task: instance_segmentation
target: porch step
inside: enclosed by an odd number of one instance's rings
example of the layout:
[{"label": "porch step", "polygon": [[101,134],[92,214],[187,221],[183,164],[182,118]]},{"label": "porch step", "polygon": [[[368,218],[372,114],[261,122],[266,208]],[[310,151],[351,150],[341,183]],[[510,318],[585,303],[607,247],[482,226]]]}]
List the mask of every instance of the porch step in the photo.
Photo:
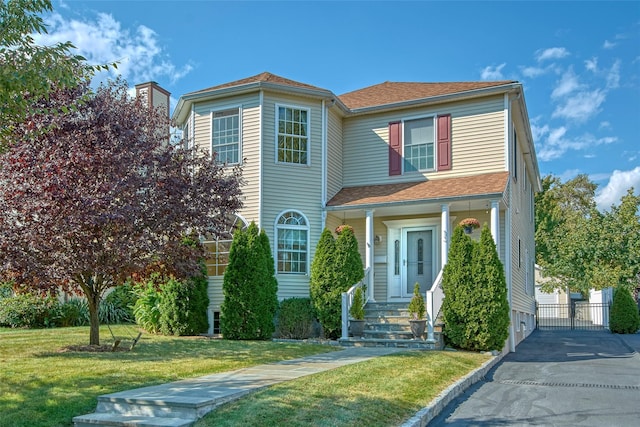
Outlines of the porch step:
[{"label": "porch step", "polygon": [[426,350],[436,350],[440,349],[439,340],[434,341],[430,341],[418,339],[384,339],[362,338],[355,338],[351,337],[346,339],[340,339],[339,341],[342,346],[349,347],[385,347],[404,348]]},{"label": "porch step", "polygon": [[76,417],[73,419],[75,427],[117,426],[130,427],[190,427],[196,422],[194,420],[178,418],[138,416],[106,413],[93,413]]}]

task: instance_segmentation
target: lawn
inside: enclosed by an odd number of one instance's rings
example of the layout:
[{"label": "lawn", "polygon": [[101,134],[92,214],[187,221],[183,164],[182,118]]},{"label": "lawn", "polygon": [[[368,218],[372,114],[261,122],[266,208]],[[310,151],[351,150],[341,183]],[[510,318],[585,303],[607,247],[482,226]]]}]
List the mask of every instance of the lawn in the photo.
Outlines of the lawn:
[{"label": "lawn", "polygon": [[[118,391],[235,369],[335,350],[328,346],[297,343],[213,340],[199,337],[164,337],[145,334],[132,352],[98,353],[63,351],[66,346],[87,344],[89,331],[87,327],[32,330],[0,329],[0,427],[9,426],[70,426],[74,416],[91,412],[95,409],[97,396]],[[487,356],[466,352],[420,352],[413,351],[378,358],[277,385],[224,406],[198,422],[197,427],[250,425],[273,426],[330,426],[341,425],[394,426],[411,416],[456,380],[488,360]],[[138,331],[134,326],[112,326],[115,336],[123,339],[121,346],[127,347]],[[100,330],[103,343],[113,342],[107,327]]]},{"label": "lawn", "polygon": [[[73,416],[94,412],[98,395],[149,385],[173,381],[184,378],[237,369],[247,366],[294,358],[334,350],[327,346],[290,343],[215,340],[199,337],[166,337],[144,334],[132,352],[96,353],[61,351],[66,346],[88,344],[89,334],[88,327],[32,330],[0,328],[0,426],[20,427],[70,426]],[[115,337],[122,338],[122,346],[128,347],[137,333],[136,326],[112,326]],[[101,329],[102,344],[113,342],[107,327]]]},{"label": "lawn", "polygon": [[434,398],[455,381],[488,360],[489,356],[468,352],[446,352],[412,351],[378,358],[277,385],[223,406],[196,423],[196,427],[231,426],[346,426],[398,426],[430,403]]}]

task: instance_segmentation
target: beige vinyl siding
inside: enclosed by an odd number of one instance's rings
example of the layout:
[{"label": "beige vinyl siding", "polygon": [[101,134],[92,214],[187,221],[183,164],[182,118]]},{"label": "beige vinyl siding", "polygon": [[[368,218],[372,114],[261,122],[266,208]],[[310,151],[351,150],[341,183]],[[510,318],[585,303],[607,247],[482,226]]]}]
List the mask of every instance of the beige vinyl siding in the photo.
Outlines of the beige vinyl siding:
[{"label": "beige vinyl siding", "polygon": [[211,111],[215,111],[238,107],[242,108],[242,134],[240,158],[246,159],[243,163],[243,176],[244,184],[242,188],[244,206],[239,212],[249,223],[253,220],[258,221],[260,174],[259,154],[260,146],[260,116],[259,97],[257,93],[250,95],[234,97],[215,101],[199,103],[195,105],[195,124],[193,132],[195,144],[210,153],[211,147]]},{"label": "beige vinyl siding", "polygon": [[[263,170],[262,202],[261,223],[270,240],[274,257],[276,257],[275,224],[277,217],[285,211],[294,210],[302,213],[308,220],[309,232],[307,269],[309,273],[311,263],[322,228],[322,208],[321,204],[322,176],[322,116],[321,101],[305,98],[291,97],[265,92],[263,102],[263,150],[262,154]],[[276,104],[310,109],[310,125],[308,155],[309,165],[276,163]],[[309,296],[309,274],[277,274],[279,299]]]},{"label": "beige vinyl siding", "polygon": [[209,300],[209,310],[216,311],[220,311],[224,298],[222,287],[223,281],[223,276],[208,276],[208,285],[207,292]]},{"label": "beige vinyl siding", "polygon": [[[498,96],[476,101],[452,103],[430,108],[411,109],[365,116],[358,116],[345,119],[343,126],[344,150],[344,186],[379,184],[404,180],[411,181],[423,175],[429,179],[502,171],[506,170],[504,151],[504,112],[503,97]],[[392,177],[388,177],[388,123],[408,118],[444,114],[452,114],[452,167],[451,171],[416,173]],[[363,153],[367,154],[364,162]]]},{"label": "beige vinyl siding", "polygon": [[335,111],[335,109],[329,109],[328,120],[328,126],[327,145],[328,149],[327,170],[327,200],[329,200],[342,189],[343,177],[343,157],[342,153],[343,149],[342,130],[342,119]]}]

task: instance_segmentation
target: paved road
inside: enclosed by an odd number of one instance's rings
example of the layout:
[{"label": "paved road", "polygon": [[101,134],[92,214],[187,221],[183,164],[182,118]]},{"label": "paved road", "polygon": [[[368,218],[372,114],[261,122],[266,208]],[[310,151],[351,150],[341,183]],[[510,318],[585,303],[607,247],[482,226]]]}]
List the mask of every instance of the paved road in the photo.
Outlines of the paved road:
[{"label": "paved road", "polygon": [[640,335],[622,336],[603,331],[536,331],[517,347],[517,352],[508,355],[481,381],[452,403],[436,418],[430,423],[429,427],[444,426],[582,426],[615,427],[640,426],[640,339]]}]

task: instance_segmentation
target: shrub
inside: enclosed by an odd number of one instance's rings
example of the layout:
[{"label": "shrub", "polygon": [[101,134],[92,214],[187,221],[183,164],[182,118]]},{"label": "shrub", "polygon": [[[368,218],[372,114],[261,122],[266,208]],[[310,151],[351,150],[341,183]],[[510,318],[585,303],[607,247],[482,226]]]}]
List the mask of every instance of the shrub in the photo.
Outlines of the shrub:
[{"label": "shrub", "polygon": [[183,336],[184,335],[194,335],[208,331],[207,309],[209,304],[207,293],[207,280],[204,274],[182,282],[172,279],[161,285],[159,297],[159,330],[162,334]]},{"label": "shrub", "polygon": [[99,311],[100,322],[105,324],[134,323],[135,319],[133,311],[137,298],[136,294],[131,283],[126,283],[115,288],[101,301]]},{"label": "shrub", "polygon": [[443,290],[445,294],[442,309],[445,325],[445,334],[449,343],[456,347],[469,350],[501,350],[508,336],[509,316],[506,282],[503,266],[500,260],[489,228],[485,224],[481,233],[480,242],[474,242],[464,232],[461,226],[455,227],[447,264],[443,272]]},{"label": "shrub", "polygon": [[60,305],[56,297],[51,295],[43,296],[28,293],[24,293],[5,298],[0,305],[0,325],[16,328],[21,327],[34,328],[55,326],[57,320],[60,316]]},{"label": "shrub", "polygon": [[277,282],[275,278],[275,270],[269,242],[265,232],[259,230],[253,221],[246,230],[236,230],[230,250],[229,263],[225,272],[223,282],[224,300],[221,307],[221,332],[226,339],[270,339],[275,331],[274,318],[278,306],[277,295]]},{"label": "shrub", "polygon": [[60,314],[57,322],[59,326],[67,327],[70,326],[85,326],[89,325],[89,312],[87,300],[83,298],[72,297],[60,305]]},{"label": "shrub", "polygon": [[325,229],[321,234],[315,253],[311,267],[310,284],[310,292],[312,303],[317,314],[320,323],[324,331],[325,336],[331,335],[333,331],[340,329],[341,303],[335,304],[342,299],[336,300],[333,290],[335,280],[335,276],[333,267],[335,264],[335,239],[329,230]]},{"label": "shrub", "polygon": [[426,310],[424,298],[420,292],[420,283],[415,283],[414,287],[413,296],[408,306],[408,311],[411,319],[416,320],[420,320],[424,319]]},{"label": "shrub", "polygon": [[277,335],[282,338],[295,339],[306,339],[313,336],[315,318],[315,314],[313,306],[309,298],[290,298],[282,301],[278,310],[277,323]]},{"label": "shrub", "polygon": [[[134,316],[137,324],[149,333],[159,333],[160,305],[160,297],[154,282],[154,277],[145,283],[135,284],[134,289],[137,299],[133,309]],[[157,276],[155,278],[157,281]]]},{"label": "shrub", "polygon": [[610,329],[612,333],[629,334],[636,333],[640,328],[640,316],[638,312],[638,308],[630,292],[624,288],[620,288],[615,291],[610,314]]},{"label": "shrub", "polygon": [[364,276],[363,266],[353,228],[347,224],[337,227],[338,238],[334,239],[330,231],[324,230],[317,245],[311,271],[311,297],[324,333],[325,337],[335,339],[341,335],[341,309],[342,293],[347,291],[352,286],[359,282]]},{"label": "shrub", "polygon": [[363,320],[365,312],[364,311],[364,296],[362,286],[356,288],[353,298],[352,304],[350,308],[350,313],[351,317],[355,320]]}]

